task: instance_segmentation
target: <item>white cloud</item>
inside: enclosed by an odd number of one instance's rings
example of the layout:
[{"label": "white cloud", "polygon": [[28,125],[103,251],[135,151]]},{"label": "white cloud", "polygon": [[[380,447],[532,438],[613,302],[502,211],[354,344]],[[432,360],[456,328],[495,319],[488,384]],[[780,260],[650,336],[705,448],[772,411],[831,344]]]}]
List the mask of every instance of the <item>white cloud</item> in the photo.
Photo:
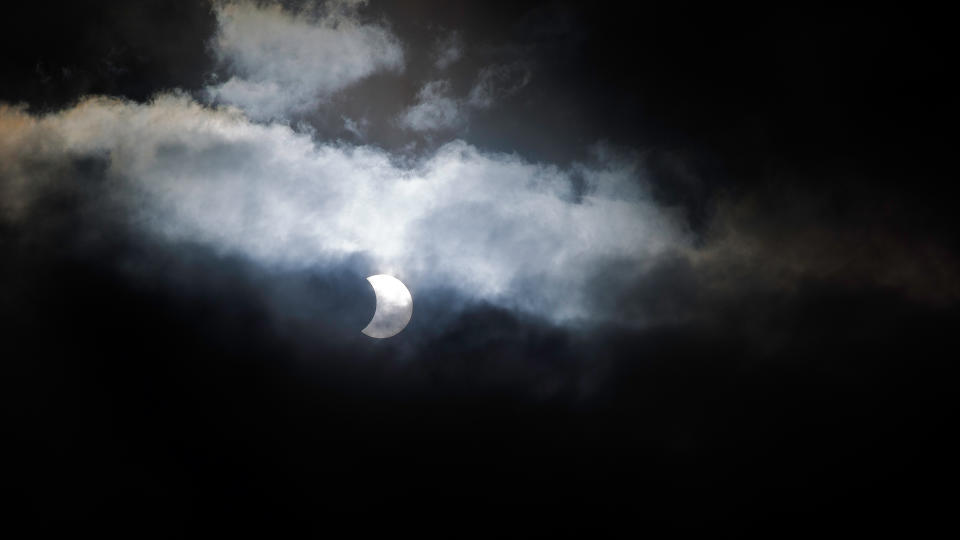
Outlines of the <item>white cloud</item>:
[{"label": "white cloud", "polygon": [[248,2],[217,3],[215,8],[220,29],[212,42],[213,51],[232,75],[227,81],[206,88],[211,98],[241,107],[253,118],[263,120],[283,118],[290,114],[308,110],[333,94],[378,71],[400,69],[403,65],[403,51],[397,38],[383,26],[360,23],[353,8],[357,3],[334,3],[321,15],[287,12],[277,5],[259,5]]},{"label": "white cloud", "polygon": [[[0,109],[0,125],[16,125],[13,136],[0,141],[4,197],[29,205],[32,179],[24,179],[16,164],[39,160],[50,164],[78,156],[107,156],[112,196],[132,228],[165,240],[198,242],[266,264],[303,268],[358,254],[369,258],[380,272],[399,276],[413,288],[447,287],[465,295],[559,320],[592,316],[587,288],[597,269],[612,260],[630,262],[640,267],[659,253],[687,243],[682,225],[645,196],[632,163],[607,159],[598,167],[577,166],[567,169],[528,162],[514,155],[484,153],[461,141],[451,142],[414,166],[400,166],[384,151],[369,147],[319,143],[285,125],[253,123],[237,111],[208,108],[183,96],[165,95],[146,105],[103,98],[89,99],[68,110],[36,118],[17,109]],[[574,192],[574,174],[584,179],[588,188],[579,198]]]}]

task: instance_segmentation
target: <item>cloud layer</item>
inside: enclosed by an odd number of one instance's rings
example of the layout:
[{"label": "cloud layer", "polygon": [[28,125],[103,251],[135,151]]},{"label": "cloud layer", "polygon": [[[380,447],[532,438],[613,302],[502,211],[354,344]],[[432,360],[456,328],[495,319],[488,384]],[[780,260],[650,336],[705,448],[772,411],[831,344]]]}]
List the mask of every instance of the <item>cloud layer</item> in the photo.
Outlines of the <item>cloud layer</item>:
[{"label": "cloud layer", "polygon": [[[807,279],[889,288],[928,300],[960,296],[952,278],[957,263],[938,245],[879,223],[864,204],[860,224],[808,219],[820,211],[802,202],[802,195],[786,201],[755,193],[718,200],[705,236],[693,238],[679,208],[669,207],[650,197],[641,159],[624,157],[598,147],[592,160],[563,167],[530,161],[514,154],[488,152],[461,140],[453,140],[415,159],[375,147],[320,140],[285,123],[287,116],[313,107],[375,71],[402,67],[402,46],[384,26],[362,23],[353,4],[335,3],[318,12],[293,12],[249,3],[217,3],[219,30],[212,44],[231,78],[207,91],[228,106],[212,105],[182,93],[165,93],[146,103],[92,96],[63,111],[38,116],[15,107],[0,108],[0,210],[6,221],[17,222],[48,192],[65,192],[85,201],[89,212],[110,213],[127,229],[150,240],[196,243],[268,266],[298,270],[362,260],[367,271],[399,276],[415,291],[441,290],[556,322],[582,321],[639,324],[707,319],[737,303],[742,293],[760,290],[789,292]],[[427,82],[400,120],[411,131],[431,131],[463,127],[469,114],[486,109],[528,84],[531,72],[520,62],[481,68],[469,93],[455,98],[446,81]],[[105,190],[83,184],[73,177],[77,163],[91,164]],[[360,137],[366,126],[343,116],[346,128]]]},{"label": "cloud layer", "polygon": [[380,149],[317,142],[283,124],[255,124],[235,110],[208,108],[183,95],[164,95],[147,104],[101,98],[89,99],[68,110],[38,118],[7,107],[0,115],[3,123],[19,126],[2,144],[2,158],[7,167],[4,198],[9,216],[28,203],[38,181],[14,169],[25,162],[63,163],[81,156],[105,159],[112,202],[132,227],[168,241],[195,241],[269,265],[302,268],[359,255],[368,259],[376,271],[400,276],[413,287],[454,289],[463,295],[559,321],[590,317],[585,287],[596,270],[610,261],[627,261],[639,265],[687,242],[680,222],[645,196],[636,164],[602,155],[594,165],[577,165],[568,170],[528,162],[515,155],[485,153],[459,140],[448,144],[425,160],[401,164]]}]

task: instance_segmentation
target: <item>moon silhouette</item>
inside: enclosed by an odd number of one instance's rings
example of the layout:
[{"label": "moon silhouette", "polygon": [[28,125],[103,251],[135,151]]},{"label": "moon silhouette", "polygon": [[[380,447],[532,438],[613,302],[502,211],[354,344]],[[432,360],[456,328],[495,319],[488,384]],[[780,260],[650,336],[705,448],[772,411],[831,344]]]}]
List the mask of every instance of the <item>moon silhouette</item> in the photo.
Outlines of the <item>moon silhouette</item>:
[{"label": "moon silhouette", "polygon": [[372,286],[376,295],[376,309],[372,319],[361,332],[368,336],[380,339],[392,337],[404,329],[410,320],[413,312],[413,303],[411,294],[404,284],[399,280],[391,276],[380,274],[366,278]]}]

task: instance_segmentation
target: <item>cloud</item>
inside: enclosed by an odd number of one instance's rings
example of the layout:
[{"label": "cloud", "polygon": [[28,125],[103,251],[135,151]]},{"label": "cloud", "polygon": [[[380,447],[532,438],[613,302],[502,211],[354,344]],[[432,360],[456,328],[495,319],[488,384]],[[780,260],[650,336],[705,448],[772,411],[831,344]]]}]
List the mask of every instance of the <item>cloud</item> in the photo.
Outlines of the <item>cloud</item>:
[{"label": "cloud", "polygon": [[441,80],[428,82],[418,91],[416,104],[405,110],[400,119],[400,125],[414,131],[433,131],[458,128],[466,122],[466,111],[461,101],[450,96],[450,85],[448,81]]},{"label": "cloud", "polygon": [[517,93],[529,82],[530,72],[521,63],[488,66],[481,69],[474,84],[468,94],[464,98],[453,97],[450,82],[445,80],[429,81],[418,91],[416,103],[404,111],[400,118],[400,125],[410,130],[424,132],[459,129],[466,125],[472,112],[493,108],[496,102]]},{"label": "cloud", "polygon": [[[712,288],[730,293],[742,290],[741,282],[764,283],[771,288],[794,292],[804,281],[834,282],[850,290],[867,287],[897,291],[914,300],[937,304],[951,303],[960,298],[960,287],[955,278],[959,261],[942,242],[912,225],[912,212],[891,194],[885,194],[875,186],[850,184],[817,189],[799,186],[783,178],[776,187],[757,188],[737,198],[725,197],[719,200],[703,246],[690,258],[701,268],[725,268],[725,273],[712,279]],[[851,199],[860,199],[855,203],[844,202]]]},{"label": "cloud", "polygon": [[464,45],[459,32],[453,31],[438,39],[434,51],[435,60],[434,64],[436,68],[442,70],[457,62],[462,58],[464,51]]},{"label": "cloud", "polygon": [[210,99],[242,107],[250,117],[260,120],[282,118],[309,110],[335,93],[378,71],[402,69],[404,60],[403,50],[397,38],[384,26],[361,23],[354,8],[363,2],[336,2],[328,5],[326,11],[316,14],[286,11],[278,5],[262,5],[249,2],[224,2],[215,5],[219,29],[211,44],[214,53],[229,74],[228,80],[208,86],[206,90]]},{"label": "cloud", "polygon": [[529,70],[521,63],[513,63],[488,66],[482,69],[466,100],[471,106],[481,109],[487,109],[491,107],[498,101],[516,93],[529,83],[531,75]]},{"label": "cloud", "polygon": [[131,228],[167,242],[197,242],[265,264],[285,268],[310,268],[358,255],[370,261],[372,270],[399,276],[413,288],[454,290],[466,297],[560,321],[599,316],[589,311],[584,286],[598,267],[610,260],[631,261],[638,265],[687,242],[682,222],[646,197],[636,164],[602,155],[594,165],[580,164],[568,169],[526,161],[515,155],[486,153],[462,141],[454,141],[416,163],[400,164],[390,154],[372,147],[317,142],[283,124],[254,124],[237,110],[208,108],[182,95],[164,95],[147,104],[93,97],[68,110],[37,117],[16,109],[3,109],[0,121],[19,126],[2,144],[5,201],[28,202],[34,190],[17,166],[30,162],[61,163],[87,155],[105,160],[110,202]]},{"label": "cloud", "polygon": [[459,296],[559,323],[613,321],[641,325],[709,319],[736,308],[745,296],[776,298],[812,282],[897,291],[924,302],[955,302],[960,293],[955,284],[957,261],[940,244],[903,229],[901,217],[881,215],[875,207],[864,203],[854,223],[839,223],[816,205],[830,196],[793,194],[785,198],[758,192],[720,201],[705,235],[694,239],[678,208],[666,207],[649,197],[641,162],[598,147],[592,161],[564,168],[527,161],[517,155],[485,152],[458,139],[415,161],[406,161],[379,148],[318,141],[281,123],[254,123],[235,108],[210,108],[184,95],[167,93],[146,104],[92,97],[67,110],[38,116],[16,107],[0,108],[0,211],[5,222],[23,222],[49,193],[62,192],[85,203],[84,215],[105,214],[137,235],[170,244],[195,243],[269,267],[294,271],[326,268],[348,260],[364,261],[364,271],[397,275],[415,292],[450,291]]},{"label": "cloud", "polygon": [[365,118],[357,121],[345,116],[341,116],[344,125],[344,129],[355,137],[361,140],[365,138],[365,132],[368,122]]}]

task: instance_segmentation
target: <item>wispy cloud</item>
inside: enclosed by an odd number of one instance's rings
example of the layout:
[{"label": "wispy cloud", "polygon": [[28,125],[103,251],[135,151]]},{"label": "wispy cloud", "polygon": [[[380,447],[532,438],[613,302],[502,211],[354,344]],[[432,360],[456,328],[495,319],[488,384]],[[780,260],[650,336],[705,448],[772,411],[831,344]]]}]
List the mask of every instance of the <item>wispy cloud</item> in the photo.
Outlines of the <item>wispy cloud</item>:
[{"label": "wispy cloud", "polygon": [[435,46],[434,57],[435,57],[434,64],[437,69],[445,69],[460,60],[463,56],[465,47],[460,32],[452,31],[438,38]]},{"label": "wispy cloud", "polygon": [[449,81],[440,80],[428,82],[418,91],[416,103],[404,111],[400,119],[401,125],[415,131],[433,131],[458,128],[466,122],[466,111],[463,102],[451,96],[451,90]]},{"label": "wispy cloud", "polygon": [[513,63],[487,66],[481,70],[474,85],[471,89],[466,101],[472,106],[481,109],[490,108],[498,101],[514,94],[519,91],[529,83],[531,75],[529,69],[521,63]]},{"label": "wispy cloud", "polygon": [[416,103],[409,107],[401,114],[400,124],[410,130],[424,132],[458,129],[467,125],[471,114],[479,110],[490,109],[499,101],[519,92],[530,80],[530,71],[520,63],[514,64],[492,65],[480,70],[475,81],[466,97],[454,97],[449,81],[437,80],[428,82],[418,91]]}]

